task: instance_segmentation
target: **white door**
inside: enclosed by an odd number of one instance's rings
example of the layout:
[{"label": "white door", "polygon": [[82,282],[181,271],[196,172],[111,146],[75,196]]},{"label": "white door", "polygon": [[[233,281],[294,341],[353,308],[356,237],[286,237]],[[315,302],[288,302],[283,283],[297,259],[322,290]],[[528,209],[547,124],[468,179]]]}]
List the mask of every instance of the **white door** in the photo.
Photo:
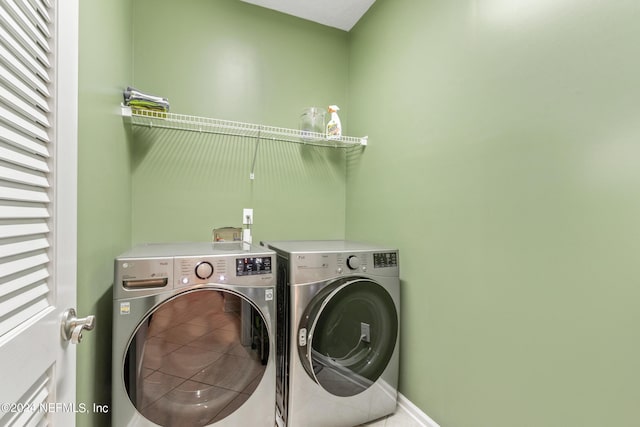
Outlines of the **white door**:
[{"label": "white door", "polygon": [[76,306],[76,213],[78,0],[0,0],[0,426],[74,426],[77,411],[92,410],[83,404],[75,404],[75,346],[62,338],[60,323],[64,309]]}]

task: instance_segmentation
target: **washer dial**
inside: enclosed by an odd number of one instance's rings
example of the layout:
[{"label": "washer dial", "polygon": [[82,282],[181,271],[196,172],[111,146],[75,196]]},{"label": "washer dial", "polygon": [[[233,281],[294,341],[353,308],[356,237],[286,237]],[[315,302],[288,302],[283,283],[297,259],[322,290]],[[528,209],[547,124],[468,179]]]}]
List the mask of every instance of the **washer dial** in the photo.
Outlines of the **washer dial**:
[{"label": "washer dial", "polygon": [[211,263],[210,263],[206,261],[203,261],[198,263],[195,267],[195,273],[198,278],[204,280],[209,278],[213,275],[214,269]]},{"label": "washer dial", "polygon": [[352,270],[356,270],[360,267],[361,263],[359,258],[354,255],[352,255],[347,258],[347,266]]}]

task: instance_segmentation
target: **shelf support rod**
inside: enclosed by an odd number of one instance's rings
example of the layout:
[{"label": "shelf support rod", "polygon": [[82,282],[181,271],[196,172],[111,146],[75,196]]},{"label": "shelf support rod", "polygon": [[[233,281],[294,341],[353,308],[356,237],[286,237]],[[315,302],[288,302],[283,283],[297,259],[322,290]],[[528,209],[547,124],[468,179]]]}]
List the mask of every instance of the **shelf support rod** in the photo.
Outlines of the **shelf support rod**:
[{"label": "shelf support rod", "polygon": [[261,140],[261,127],[258,131],[258,135],[256,139],[254,154],[251,170],[250,175],[250,180],[254,180],[255,178],[255,172],[254,174],[259,144]]}]

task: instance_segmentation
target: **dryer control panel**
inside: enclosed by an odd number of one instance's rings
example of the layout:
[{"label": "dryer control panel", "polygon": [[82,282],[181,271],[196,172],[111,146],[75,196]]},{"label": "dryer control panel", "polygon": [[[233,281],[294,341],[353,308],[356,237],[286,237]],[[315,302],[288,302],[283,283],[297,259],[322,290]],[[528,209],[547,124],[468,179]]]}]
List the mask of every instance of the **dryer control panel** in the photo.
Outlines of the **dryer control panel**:
[{"label": "dryer control panel", "polygon": [[292,282],[299,283],[306,283],[324,280],[345,275],[351,275],[355,274],[388,277],[397,277],[399,273],[398,260],[398,251],[375,252],[371,251],[356,251],[352,252],[322,253],[297,253],[291,254]]}]

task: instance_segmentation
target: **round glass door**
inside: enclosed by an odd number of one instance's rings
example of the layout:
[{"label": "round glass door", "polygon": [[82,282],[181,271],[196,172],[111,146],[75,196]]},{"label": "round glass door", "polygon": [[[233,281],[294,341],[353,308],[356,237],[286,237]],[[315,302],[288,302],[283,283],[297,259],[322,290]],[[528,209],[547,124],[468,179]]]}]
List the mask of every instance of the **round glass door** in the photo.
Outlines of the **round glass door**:
[{"label": "round glass door", "polygon": [[368,388],[382,375],[388,364],[395,348],[398,332],[398,315],[393,300],[387,291],[377,283],[366,279],[344,279],[326,288],[311,301],[297,334],[308,337],[298,341],[300,355],[307,372],[319,384],[331,394],[344,397],[359,394]]},{"label": "round glass door", "polygon": [[242,406],[259,384],[264,374],[269,352],[268,331],[263,318],[250,301],[238,294],[229,291],[216,289],[201,289],[181,294],[161,304],[143,320],[130,341],[124,362],[124,373],[126,389],[131,402],[144,417],[162,426],[205,426],[223,419]]}]

